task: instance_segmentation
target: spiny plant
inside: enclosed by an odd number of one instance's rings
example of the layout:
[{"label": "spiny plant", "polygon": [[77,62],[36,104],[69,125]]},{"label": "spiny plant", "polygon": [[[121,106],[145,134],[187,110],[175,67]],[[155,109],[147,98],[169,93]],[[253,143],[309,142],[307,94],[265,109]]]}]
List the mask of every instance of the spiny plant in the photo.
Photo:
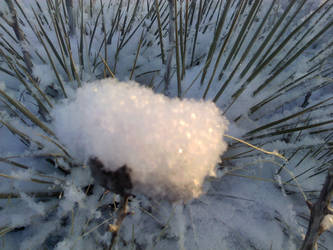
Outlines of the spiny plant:
[{"label": "spiny plant", "polygon": [[[94,185],[85,164],[74,159],[52,130],[52,109],[60,101],[73,96],[77,88],[96,79],[115,77],[122,80],[132,80],[171,97],[203,99],[215,102],[230,121],[230,133],[243,140],[230,139],[228,152],[222,156],[222,164],[217,166],[222,177],[212,183],[221,183],[234,176],[257,183],[272,182],[300,208],[295,217],[299,226],[305,228],[309,215],[304,202],[317,197],[328,168],[332,166],[332,145],[333,101],[332,90],[333,4],[332,0],[320,1],[206,0],[149,0],[145,1],[113,0],[57,0],[35,1],[6,0],[1,3],[0,18],[0,80],[5,83],[0,86],[1,114],[0,118],[1,130],[0,183],[0,235],[3,248],[11,246],[15,237],[23,239],[21,249],[53,248],[64,249],[83,249],[119,247],[133,249],[162,249],[164,244],[177,241],[170,231],[170,219],[156,212],[162,205],[142,197],[133,198],[130,205],[135,214],[133,227],[127,225],[117,242],[107,230],[119,206],[118,196],[104,194],[101,187]],[[298,248],[302,237],[278,211],[271,219],[276,221],[287,234],[287,238],[295,238]],[[265,156],[255,148],[246,146],[242,141],[267,150],[278,150],[287,160]],[[331,234],[319,240],[319,247],[328,250]],[[244,244],[259,248],[255,239],[244,238]],[[261,176],[256,167],[274,168]],[[148,224],[149,230],[139,232]],[[20,140],[9,143],[14,137]],[[267,238],[267,249],[271,243]]]}]

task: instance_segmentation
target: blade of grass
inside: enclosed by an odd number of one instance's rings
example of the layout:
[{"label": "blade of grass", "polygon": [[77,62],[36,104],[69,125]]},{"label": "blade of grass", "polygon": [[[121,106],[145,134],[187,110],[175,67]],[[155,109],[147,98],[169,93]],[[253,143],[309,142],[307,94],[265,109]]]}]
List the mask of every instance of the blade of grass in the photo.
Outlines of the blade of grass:
[{"label": "blade of grass", "polygon": [[214,33],[214,36],[211,43],[209,50],[204,67],[200,83],[203,84],[204,81],[207,73],[207,71],[210,65],[215,51],[217,46],[218,41],[220,40],[219,38],[223,29],[226,18],[231,2],[231,0],[227,0],[222,14],[218,22],[217,28],[216,29]]},{"label": "blade of grass", "polygon": [[132,79],[135,69],[137,61],[140,51],[143,39],[144,39],[144,32],[143,30],[138,44],[136,55],[133,63],[132,69],[130,74],[130,78],[128,79],[132,80]]},{"label": "blade of grass", "polygon": [[101,55],[99,55],[99,56],[103,63],[105,67],[108,71],[111,76],[113,77],[111,78],[115,78],[115,76],[111,70],[107,63]]},{"label": "blade of grass", "polygon": [[302,47],[289,59],[275,72],[269,78],[265,80],[265,82],[260,85],[253,93],[253,96],[255,96],[261,91],[265,88],[266,88],[268,84],[272,82],[284,69],[294,61],[310,46],[331,27],[333,26],[333,21],[331,22],[330,22],[326,25],[309,41]]},{"label": "blade of grass", "polygon": [[258,58],[270,41],[275,33],[287,16],[289,12],[293,6],[297,1],[290,1],[289,5],[287,7],[284,11],[283,13],[273,27],[271,28],[269,33],[256,51],[243,70],[240,75],[241,78],[243,78],[248,71]]},{"label": "blade of grass", "polygon": [[158,30],[159,38],[161,53],[162,64],[165,64],[165,62],[164,47],[163,42],[162,29],[160,17],[159,7],[158,0],[154,0],[155,2],[155,8],[157,17],[158,25]]},{"label": "blade of grass", "polygon": [[229,29],[225,38],[222,46],[220,50],[214,65],[213,71],[209,80],[207,86],[203,95],[203,99],[205,99],[207,95],[208,91],[215,76],[216,71],[221,59],[224,52],[229,41],[234,30],[238,20],[240,16],[240,11],[245,3],[247,1],[241,0],[241,3],[236,11],[236,13],[231,25],[230,29]]},{"label": "blade of grass", "polygon": [[176,58],[176,62],[177,70],[176,68],[177,76],[177,94],[179,98],[180,98],[182,94],[181,81],[181,70],[180,59],[180,55],[179,50],[181,50],[181,48],[179,48],[178,28],[178,23],[177,12],[178,14],[177,7],[177,0],[174,0],[174,13],[175,37],[175,42]]},{"label": "blade of grass", "polygon": [[48,134],[55,137],[55,134],[33,114],[26,108],[20,103],[12,98],[8,95],[1,89],[0,90],[0,95],[2,95],[5,99],[22,113],[30,120],[36,125],[46,132]]},{"label": "blade of grass", "polygon": [[[258,64],[251,75],[249,79],[249,81],[255,78],[263,68],[267,65],[269,65],[270,61],[275,58],[277,54],[281,52],[281,51],[291,39],[293,37],[310,21],[311,21],[314,16],[326,5],[328,1],[326,1],[318,8],[314,11],[299,25],[292,31],[268,57],[267,56],[270,51],[272,51],[274,43],[271,46],[267,51],[260,63],[258,63]],[[283,29],[278,37],[277,35],[278,38],[282,36],[282,31],[284,31]],[[304,1],[301,3],[303,4],[306,2]],[[303,5],[299,6],[302,7],[302,6]],[[287,28],[287,27],[288,26],[284,27]]]},{"label": "blade of grass", "polygon": [[[196,46],[197,42],[197,39],[199,31],[200,25],[202,14],[202,0],[200,0],[198,13],[196,25],[195,29],[195,33],[193,42],[192,47],[192,52],[191,61],[190,65],[193,66],[195,55]],[[192,14],[192,19],[194,15],[195,2],[197,1],[193,1],[192,3],[194,3],[194,6]],[[192,25],[192,22],[191,23]]]}]

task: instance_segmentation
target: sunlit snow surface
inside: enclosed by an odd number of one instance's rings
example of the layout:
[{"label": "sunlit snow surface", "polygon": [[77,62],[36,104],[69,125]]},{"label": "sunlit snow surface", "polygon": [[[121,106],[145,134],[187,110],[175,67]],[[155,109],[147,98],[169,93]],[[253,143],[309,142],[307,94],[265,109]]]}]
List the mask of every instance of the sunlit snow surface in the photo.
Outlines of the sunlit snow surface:
[{"label": "sunlit snow surface", "polygon": [[96,156],[104,163],[106,170],[114,171],[125,164],[133,171],[131,175],[135,190],[152,197],[159,197],[174,200],[182,199],[186,200],[199,196],[202,192],[202,184],[206,176],[215,174],[215,166],[220,160],[220,155],[226,150],[227,146],[223,139],[223,135],[227,128],[228,121],[220,114],[220,110],[211,102],[199,101],[175,98],[171,99],[160,94],[156,94],[150,89],[140,86],[134,82],[123,83],[110,78],[85,85],[83,88],[78,89],[76,97],[67,103],[56,107],[53,114],[55,130],[59,140],[67,146],[77,158],[85,162],[91,155]]}]

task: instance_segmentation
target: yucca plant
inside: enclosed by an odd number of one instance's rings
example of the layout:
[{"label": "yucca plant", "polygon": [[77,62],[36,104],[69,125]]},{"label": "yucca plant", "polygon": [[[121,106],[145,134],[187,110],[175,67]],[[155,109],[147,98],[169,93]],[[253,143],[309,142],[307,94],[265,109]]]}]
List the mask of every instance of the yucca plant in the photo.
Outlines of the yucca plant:
[{"label": "yucca plant", "polygon": [[[328,171],[332,167],[333,79],[332,61],[333,49],[333,1],[223,0],[149,0],[145,1],[115,0],[45,0],[5,0],[0,3],[0,98],[1,102],[0,131],[0,244],[2,249],[151,249],[300,249],[311,213],[306,205],[317,200]],[[207,178],[206,194],[181,206],[172,206],[166,201],[158,201],[139,195],[122,204],[118,195],[105,192],[101,186],[94,184],[88,168],[65,147],[54,131],[52,109],[65,99],[72,100],[77,89],[93,81],[110,77],[125,81],[131,80],[173,98],[189,98],[210,100],[218,106],[230,122],[227,140],[230,146],[217,167],[218,178]],[[327,231],[318,240],[319,249],[329,249],[333,242],[332,232]]]}]

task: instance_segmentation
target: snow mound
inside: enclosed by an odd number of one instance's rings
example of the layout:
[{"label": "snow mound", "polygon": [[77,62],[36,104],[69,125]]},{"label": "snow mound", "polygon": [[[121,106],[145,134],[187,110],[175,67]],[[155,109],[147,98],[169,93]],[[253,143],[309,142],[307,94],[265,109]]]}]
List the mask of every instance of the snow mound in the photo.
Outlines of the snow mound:
[{"label": "snow mound", "polygon": [[58,105],[53,112],[55,131],[60,141],[65,144],[76,158],[85,162],[92,156],[98,157],[104,164],[105,170],[114,171],[126,164],[131,170],[131,179],[133,183],[133,191],[145,194],[150,197],[163,198],[170,200],[186,200],[197,197],[202,193],[203,180],[206,176],[215,174],[215,166],[220,160],[220,155],[226,150],[227,146],[223,139],[228,123],[214,103],[206,101],[171,99],[160,94],[156,94],[150,89],[141,86],[134,82],[119,82],[114,79],[104,79],[87,85],[77,90],[75,99]]}]

